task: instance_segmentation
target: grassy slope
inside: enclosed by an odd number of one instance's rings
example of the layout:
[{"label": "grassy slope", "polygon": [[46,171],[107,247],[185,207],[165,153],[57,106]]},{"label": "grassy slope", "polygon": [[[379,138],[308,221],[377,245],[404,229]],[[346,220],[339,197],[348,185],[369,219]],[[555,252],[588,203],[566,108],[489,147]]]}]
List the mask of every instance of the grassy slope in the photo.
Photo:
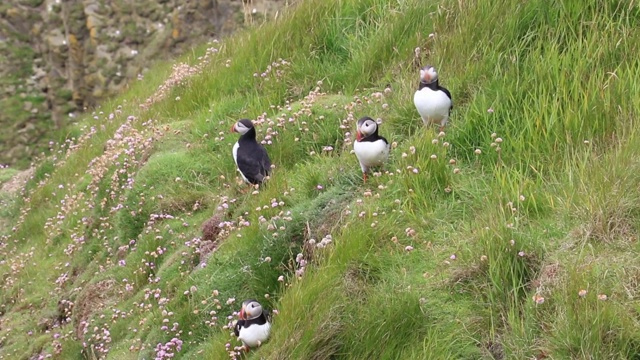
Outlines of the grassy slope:
[{"label": "grassy slope", "polygon": [[[248,357],[273,359],[386,358],[637,358],[640,351],[640,279],[638,229],[640,217],[640,140],[638,118],[640,81],[640,11],[637,4],[598,0],[530,1],[335,1],[306,1],[275,23],[196,50],[187,60],[196,75],[184,77],[186,67],[161,66],[70,134],[70,140],[39,166],[21,199],[8,199],[0,215],[17,223],[14,231],[6,230],[0,247],[0,358],[25,359],[39,353],[65,359],[88,358],[132,359],[158,357],[158,346],[183,358],[229,358],[225,344],[238,345],[224,326],[242,298],[255,297],[277,312],[270,341]],[[260,137],[270,136],[268,151],[277,167],[269,183],[257,193],[241,192],[229,150],[236,137],[227,130],[240,117],[258,119]],[[443,137],[422,126],[411,101],[416,85],[416,64],[434,63],[455,101],[452,123]],[[384,173],[363,185],[347,132],[354,132],[355,119],[365,115],[382,118],[381,134],[397,144]],[[168,79],[165,95],[146,109],[139,107]],[[312,244],[328,236],[333,240],[324,249]],[[288,63],[265,71],[280,58]],[[422,46],[419,60],[413,53]]]}]

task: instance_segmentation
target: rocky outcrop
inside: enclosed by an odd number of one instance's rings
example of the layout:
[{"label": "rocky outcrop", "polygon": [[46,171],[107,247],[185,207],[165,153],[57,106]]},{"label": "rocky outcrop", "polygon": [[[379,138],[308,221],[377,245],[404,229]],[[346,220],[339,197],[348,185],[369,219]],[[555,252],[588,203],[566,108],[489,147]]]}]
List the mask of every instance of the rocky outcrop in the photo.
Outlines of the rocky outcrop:
[{"label": "rocky outcrop", "polygon": [[16,159],[27,159],[47,143],[42,141],[55,129],[59,129],[84,109],[92,107],[105,97],[119,92],[125,83],[145,72],[152,60],[175,56],[193,45],[229,33],[246,21],[245,13],[254,9],[260,15],[266,15],[279,7],[279,1],[239,0],[3,0],[0,4],[0,127],[0,163],[16,163]]}]

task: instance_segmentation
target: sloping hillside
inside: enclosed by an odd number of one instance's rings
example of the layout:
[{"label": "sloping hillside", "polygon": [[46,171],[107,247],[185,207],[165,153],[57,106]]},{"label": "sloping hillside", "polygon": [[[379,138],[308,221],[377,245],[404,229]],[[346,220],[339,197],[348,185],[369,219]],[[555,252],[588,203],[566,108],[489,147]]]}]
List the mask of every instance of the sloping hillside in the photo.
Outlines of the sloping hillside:
[{"label": "sloping hillside", "polygon": [[[1,193],[0,219],[9,223],[0,242],[0,358],[117,359],[235,359],[234,347],[239,345],[228,326],[243,299],[254,297],[274,312],[271,340],[246,356],[252,359],[543,359],[638,359],[640,352],[640,227],[640,96],[640,10],[636,2],[593,0],[541,1],[309,0],[276,21],[198,49],[180,63],[160,65],[119,98],[98,108],[41,162],[21,194]],[[230,151],[238,136],[227,130],[241,117],[252,118],[275,166],[271,179],[257,191],[240,183]],[[422,125],[412,101],[421,65],[430,63],[439,70],[441,84],[450,89],[455,103],[450,124],[442,135]],[[381,119],[380,133],[393,143],[391,158],[382,171],[364,183],[352,149],[356,120],[366,115]],[[3,183],[9,170],[0,168]]]}]

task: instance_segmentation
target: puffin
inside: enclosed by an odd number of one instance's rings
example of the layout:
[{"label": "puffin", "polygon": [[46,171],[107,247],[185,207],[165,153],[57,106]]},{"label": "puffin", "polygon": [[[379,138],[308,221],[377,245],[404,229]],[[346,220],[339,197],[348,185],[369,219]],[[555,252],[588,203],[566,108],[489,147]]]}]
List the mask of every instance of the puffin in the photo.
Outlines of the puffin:
[{"label": "puffin", "polygon": [[451,110],[453,106],[451,93],[445,88],[439,85],[438,74],[433,66],[427,65],[420,69],[420,81],[418,89],[414,95],[414,103],[418,112],[422,119],[423,123],[427,126],[435,122],[440,125],[441,132],[448,121]]},{"label": "puffin", "polygon": [[242,342],[245,349],[247,351],[251,348],[258,347],[268,339],[270,332],[271,324],[267,316],[266,312],[258,301],[254,299],[244,300],[239,314],[239,318],[234,327],[234,332],[237,338]]},{"label": "puffin", "polygon": [[231,132],[236,132],[241,135],[238,140],[234,145],[232,151],[233,157],[237,167],[244,181],[254,185],[262,183],[269,174],[271,167],[271,162],[266,150],[263,146],[256,141],[256,131],[252,122],[248,119],[241,119],[231,127]]},{"label": "puffin", "polygon": [[382,165],[388,159],[390,146],[387,140],[378,134],[378,123],[370,117],[366,116],[357,121],[356,140],[354,143],[354,151],[359,161],[363,174],[363,181],[366,182],[367,178],[367,173],[370,168]]}]

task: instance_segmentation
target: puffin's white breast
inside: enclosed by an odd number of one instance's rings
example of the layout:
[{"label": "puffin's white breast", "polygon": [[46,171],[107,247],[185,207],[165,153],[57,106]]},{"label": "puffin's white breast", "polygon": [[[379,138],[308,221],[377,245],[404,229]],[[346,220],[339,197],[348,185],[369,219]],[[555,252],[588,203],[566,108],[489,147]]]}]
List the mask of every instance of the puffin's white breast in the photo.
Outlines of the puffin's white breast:
[{"label": "puffin's white breast", "polygon": [[236,142],[233,147],[232,152],[235,164],[236,164],[237,171],[238,171],[245,182],[250,182],[240,170],[237,166],[238,166],[237,155],[239,147],[239,142]]},{"label": "puffin's white breast", "polygon": [[238,339],[242,341],[246,346],[252,347],[256,347],[259,343],[263,343],[269,338],[271,323],[267,322],[261,325],[254,324],[246,328],[240,328]]},{"label": "puffin's white breast", "polygon": [[438,90],[439,91],[434,91],[426,87],[415,92],[414,97],[414,103],[420,115],[424,118],[429,118],[433,121],[439,121],[448,116],[452,104],[451,99],[447,96],[445,92]]},{"label": "puffin's white breast", "polygon": [[237,167],[238,160],[237,162],[237,154],[239,147],[239,142],[236,142],[233,147],[232,152],[234,161]]},{"label": "puffin's white breast", "polygon": [[389,145],[381,139],[373,142],[362,141],[358,141],[354,142],[354,150],[356,155],[358,159],[361,164],[367,167],[372,167],[382,165],[384,161],[388,158],[389,152]]}]

